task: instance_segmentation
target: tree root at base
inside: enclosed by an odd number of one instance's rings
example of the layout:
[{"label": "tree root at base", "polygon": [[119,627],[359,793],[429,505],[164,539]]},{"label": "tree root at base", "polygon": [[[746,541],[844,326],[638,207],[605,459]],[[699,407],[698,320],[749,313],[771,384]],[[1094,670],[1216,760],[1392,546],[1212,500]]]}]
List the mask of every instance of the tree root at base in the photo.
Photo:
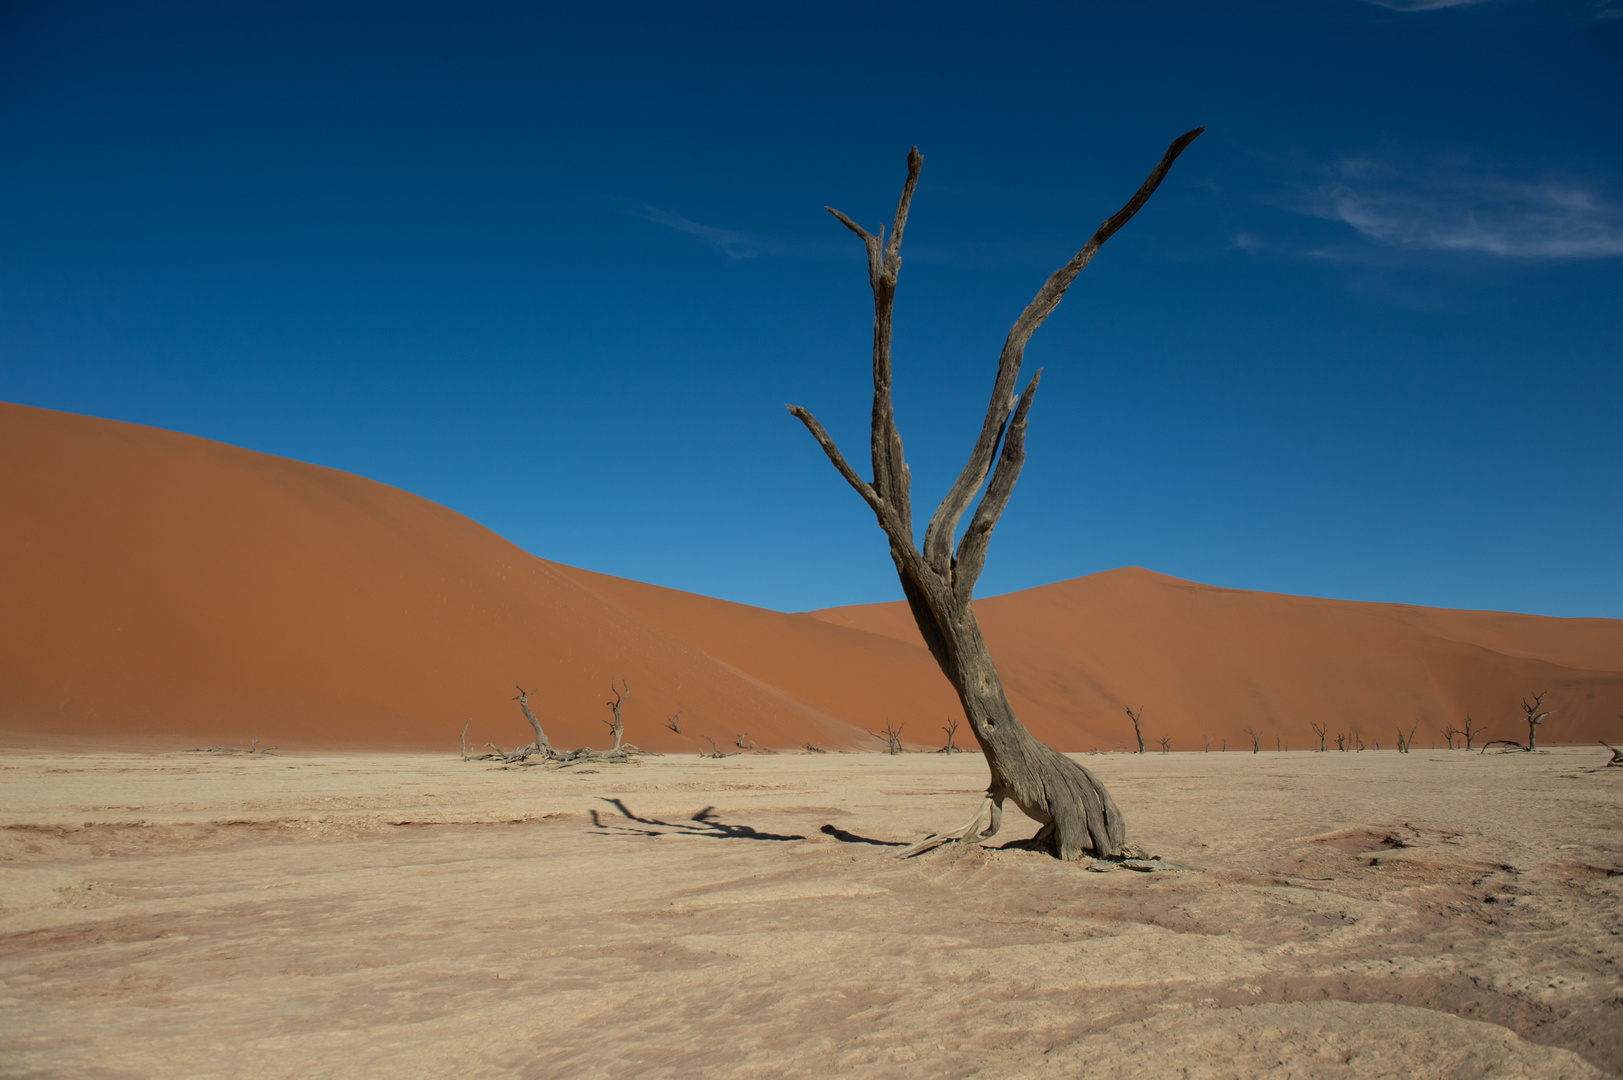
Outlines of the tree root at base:
[{"label": "tree root at base", "polygon": [[948,832],[934,835],[897,853],[894,857],[905,859],[934,849],[948,843],[959,841],[978,843],[996,836],[1001,826],[1003,795],[989,789],[975,814],[963,826]]}]

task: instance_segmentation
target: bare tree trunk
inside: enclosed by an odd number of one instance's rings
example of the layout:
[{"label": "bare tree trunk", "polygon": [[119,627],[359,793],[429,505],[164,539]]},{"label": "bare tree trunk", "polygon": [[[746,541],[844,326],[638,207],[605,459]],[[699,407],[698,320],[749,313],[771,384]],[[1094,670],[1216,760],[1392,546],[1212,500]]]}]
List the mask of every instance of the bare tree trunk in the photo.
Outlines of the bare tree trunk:
[{"label": "bare tree trunk", "polygon": [[900,738],[901,728],[896,727],[888,718],[884,733],[878,733],[871,731],[867,732],[873,737],[887,743],[887,754],[895,755],[903,752]]},{"label": "bare tree trunk", "polygon": [[1141,721],[1144,708],[1142,705],[1136,714],[1129,706],[1125,709],[1132,722],[1138,747],[1138,753],[1142,755],[1145,751],[1144,742],[1141,730]]},{"label": "bare tree trunk", "polygon": [[531,692],[527,691],[521,686],[515,686],[519,691],[519,695],[512,699],[518,702],[525,718],[532,727],[535,734],[535,740],[533,744],[534,752],[545,758],[554,757],[555,753],[537,718],[528,705]]},{"label": "bare tree trunk", "polygon": [[1482,726],[1477,724],[1468,713],[1464,721],[1463,733],[1465,737],[1467,751],[1473,749],[1473,740],[1485,732]]},{"label": "bare tree trunk", "polygon": [[622,716],[622,706],[624,698],[628,693],[628,683],[622,679],[622,689],[616,689],[611,679],[611,693],[615,694],[614,700],[606,702],[606,706],[612,710],[613,721],[603,721],[611,730],[613,737],[613,745],[610,753],[621,751],[624,728]]},{"label": "bare tree trunk", "polygon": [[1541,710],[1542,699],[1548,694],[1547,690],[1536,695],[1530,704],[1524,699],[1519,703],[1524,710],[1529,730],[1529,737],[1526,749],[1530,752],[1536,751],[1536,729],[1551,714],[1551,710]]},{"label": "bare tree trunk", "polygon": [[[908,471],[894,417],[891,390],[892,309],[901,262],[900,245],[923,160],[915,147],[907,156],[908,173],[887,243],[883,225],[875,236],[832,207],[827,209],[864,242],[874,303],[873,362],[874,393],[871,420],[872,483],[856,474],[820,423],[805,409],[790,405],[841,474],[871,508],[887,538],[903,590],[926,645],[955,690],[989,766],[990,780],[983,806],[965,827],[936,839],[984,839],[996,834],[1005,798],[1044,826],[1037,835],[1060,859],[1073,860],[1089,849],[1099,856],[1119,856],[1126,837],[1122,816],[1102,784],[1080,765],[1032,737],[1013,712],[974,614],[972,591],[984,565],[991,532],[1007,504],[1023,463],[1027,418],[1040,377],[1040,370],[1020,393],[1016,391],[1026,344],[1101,246],[1146,203],[1181,152],[1204,130],[1196,129],[1175,140],[1133,198],[1102,225],[1071,261],[1051,275],[1012,327],[1004,345],[982,429],[964,469],[931,518],[921,546],[915,546]],[[957,526],[983,482],[987,487],[955,551]]]}]

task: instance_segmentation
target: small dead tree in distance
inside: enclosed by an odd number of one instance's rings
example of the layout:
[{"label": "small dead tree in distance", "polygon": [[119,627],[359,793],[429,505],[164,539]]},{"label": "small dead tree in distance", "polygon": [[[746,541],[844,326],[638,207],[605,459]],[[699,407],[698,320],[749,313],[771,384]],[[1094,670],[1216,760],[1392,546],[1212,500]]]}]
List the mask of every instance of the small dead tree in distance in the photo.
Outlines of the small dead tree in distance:
[{"label": "small dead tree in distance", "polygon": [[1159,738],[1159,742],[1162,754],[1170,754],[1170,737],[1165,735]]},{"label": "small dead tree in distance", "polygon": [[681,726],[681,709],[674,714],[666,718],[664,724],[668,729],[679,735],[682,735]]},{"label": "small dead tree in distance", "polygon": [[1531,753],[1536,750],[1536,729],[1553,711],[1542,709],[1542,700],[1549,692],[1545,691],[1535,695],[1531,704],[1524,698],[1518,703],[1524,712],[1529,731],[1528,743],[1524,746],[1514,740],[1508,739],[1493,740],[1484,743],[1483,752],[1490,747],[1498,745]]},{"label": "small dead tree in distance", "polygon": [[1142,705],[1136,714],[1129,706],[1125,711],[1132,721],[1139,754],[1143,754],[1145,750],[1144,742],[1141,730],[1141,721],[1144,708]]},{"label": "small dead tree in distance", "polygon": [[1552,714],[1552,710],[1541,710],[1542,700],[1549,692],[1545,691],[1536,695],[1531,703],[1524,699],[1520,701],[1520,706],[1524,711],[1529,733],[1527,748],[1529,752],[1536,750],[1536,734],[1537,728],[1548,716]]},{"label": "small dead tree in distance", "polygon": [[615,688],[613,680],[611,680],[611,692],[615,695],[614,699],[605,703],[606,707],[612,711],[612,720],[602,720],[609,727],[613,736],[613,745],[611,752],[621,751],[624,729],[622,710],[623,701],[629,690],[628,684],[623,678],[620,690]]},{"label": "small dead tree in distance", "polygon": [[905,725],[897,727],[888,719],[883,733],[868,732],[871,736],[887,743],[887,754],[895,755],[903,752],[900,737],[901,732]]},{"label": "small dead tree in distance", "polygon": [[1444,735],[1447,742],[1448,749],[1454,749],[1454,741],[1455,737],[1463,733],[1451,722],[1439,729],[1439,733]]},{"label": "small dead tree in distance", "polygon": [[948,721],[942,728],[946,735],[946,744],[936,752],[948,754],[966,752],[964,748],[956,746],[954,740],[960,722],[957,718],[949,716]]},{"label": "small dead tree in distance", "polygon": [[[903,233],[923,160],[915,146],[907,157],[908,172],[887,243],[882,225],[876,236],[839,211],[826,208],[865,244],[874,309],[871,434],[872,482],[861,479],[820,424],[805,408],[790,406],[843,477],[872,510],[886,536],[906,599],[927,647],[956,691],[989,767],[990,782],[980,808],[966,826],[905,850],[907,855],[956,839],[983,840],[997,833],[1005,798],[1042,825],[1035,840],[1063,860],[1075,860],[1086,848],[1101,856],[1118,856],[1126,839],[1123,818],[1104,786],[1083,767],[1031,736],[1011,708],[973,611],[972,593],[985,561],[991,532],[1008,502],[1023,463],[1026,424],[1041,372],[1016,392],[1026,344],[1101,246],[1147,202],[1179,155],[1204,129],[1199,127],[1177,138],[1129,202],[1102,224],[1078,253],[1048,279],[1013,325],[1002,350],[986,416],[968,462],[932,516],[921,547],[915,545],[908,470],[894,416],[891,389],[892,317]],[[987,487],[955,552],[953,541],[959,521],[984,482]]]},{"label": "small dead tree in distance", "polygon": [[699,756],[702,758],[710,758],[721,759],[730,756],[740,756],[739,751],[727,752],[721,751],[713,738],[708,735],[700,736],[710,743],[712,747],[712,753],[706,754],[701,751]]},{"label": "small dead tree in distance", "polygon": [[1310,726],[1319,739],[1320,743],[1319,752],[1327,752],[1327,745],[1328,729],[1327,724],[1322,724],[1314,722]]},{"label": "small dead tree in distance", "polygon": [[522,686],[514,685],[519,691],[519,695],[511,699],[518,702],[525,718],[534,730],[535,740],[531,748],[531,752],[539,754],[544,758],[554,757],[555,753],[537,718],[530,708],[528,702],[532,692],[525,690]]},{"label": "small dead tree in distance", "polygon": [[1465,718],[1462,733],[1466,739],[1465,747],[1469,752],[1473,747],[1473,739],[1484,733],[1485,729],[1475,721],[1468,713]]},{"label": "small dead tree in distance", "polygon": [[1252,742],[1254,754],[1260,753],[1260,733],[1253,727],[1248,727],[1244,730]]}]

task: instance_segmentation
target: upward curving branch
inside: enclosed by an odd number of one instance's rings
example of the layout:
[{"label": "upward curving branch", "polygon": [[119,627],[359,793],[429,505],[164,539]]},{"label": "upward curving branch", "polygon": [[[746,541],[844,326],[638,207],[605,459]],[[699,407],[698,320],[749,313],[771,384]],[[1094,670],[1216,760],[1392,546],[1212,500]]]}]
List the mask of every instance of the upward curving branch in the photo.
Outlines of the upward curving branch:
[{"label": "upward curving branch", "polygon": [[949,553],[959,520],[987,474],[1015,400],[1014,390],[1029,339],[1063,299],[1065,292],[1106,241],[1124,226],[1150,198],[1183,150],[1205,130],[1199,126],[1175,139],[1133,197],[1116,213],[1104,221],[1074,257],[1050,276],[1014,323],[1002,349],[989,405],[980,435],[961,474],[935,512],[925,534],[923,554],[934,570],[944,575],[949,572]]}]

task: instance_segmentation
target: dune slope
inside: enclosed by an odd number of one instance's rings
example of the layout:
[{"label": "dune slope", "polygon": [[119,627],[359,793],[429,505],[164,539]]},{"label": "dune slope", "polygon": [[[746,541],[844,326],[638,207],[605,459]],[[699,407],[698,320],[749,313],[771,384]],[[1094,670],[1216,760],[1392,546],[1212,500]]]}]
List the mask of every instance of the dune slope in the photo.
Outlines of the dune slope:
[{"label": "dune slope", "polygon": [[[788,615],[548,563],[442,506],[360,477],[163,430],[0,403],[0,738],[15,743],[237,745],[454,749],[464,720],[471,745],[526,743],[531,736],[510,697],[523,682],[557,746],[605,745],[609,680],[628,679],[627,740],[671,753],[747,741],[766,747],[877,748],[866,732],[896,721],[913,746],[934,746],[957,704],[899,603]],[[1147,706],[1145,738],[1191,750],[1206,736],[1238,747],[1248,726],[1298,748],[1309,744],[1313,722],[1391,743],[1394,729],[1420,724],[1420,743],[1469,711],[1498,737],[1518,735],[1516,698],[1546,688],[1557,712],[1540,732],[1545,742],[1623,735],[1623,623],[1361,604],[1217,589],[1130,568],[978,602],[978,609],[1017,710],[1038,735],[1066,749],[1126,747],[1132,740],[1123,705]],[[662,722],[681,710],[680,736]]]}]

